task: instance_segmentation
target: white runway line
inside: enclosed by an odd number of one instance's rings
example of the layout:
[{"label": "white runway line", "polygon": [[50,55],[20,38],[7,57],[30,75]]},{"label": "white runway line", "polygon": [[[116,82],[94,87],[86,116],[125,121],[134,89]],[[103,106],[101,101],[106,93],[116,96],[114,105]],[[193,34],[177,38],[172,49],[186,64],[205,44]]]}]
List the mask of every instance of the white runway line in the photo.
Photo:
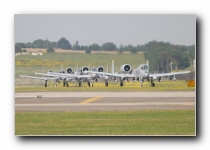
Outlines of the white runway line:
[{"label": "white runway line", "polygon": [[149,103],[144,102],[142,103],[88,103],[84,104],[78,103],[74,104],[64,103],[55,103],[39,104],[15,104],[16,107],[38,107],[42,106],[46,107],[46,106],[50,107],[55,106],[150,106],[154,105],[159,106],[169,105],[173,106],[173,105],[190,106],[194,106],[195,104],[195,102],[172,102],[168,103],[162,102],[147,102]]}]

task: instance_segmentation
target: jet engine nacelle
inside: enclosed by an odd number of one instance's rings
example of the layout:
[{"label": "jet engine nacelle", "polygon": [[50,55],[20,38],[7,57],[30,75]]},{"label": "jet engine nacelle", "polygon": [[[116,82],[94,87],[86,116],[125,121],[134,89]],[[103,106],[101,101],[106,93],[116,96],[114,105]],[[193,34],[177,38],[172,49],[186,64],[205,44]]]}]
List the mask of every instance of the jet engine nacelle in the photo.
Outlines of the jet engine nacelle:
[{"label": "jet engine nacelle", "polygon": [[97,69],[98,72],[103,72],[104,70],[102,66],[99,66]]},{"label": "jet engine nacelle", "polygon": [[66,72],[70,74],[73,72],[72,67],[71,69],[70,67],[66,69]]},{"label": "jet engine nacelle", "polygon": [[131,71],[131,66],[129,64],[125,64],[121,66],[120,71],[123,73],[127,73]]},{"label": "jet engine nacelle", "polygon": [[125,81],[127,78],[125,77],[123,77],[120,79]]},{"label": "jet engine nacelle", "polygon": [[88,71],[89,70],[87,66],[85,66],[79,70],[83,73],[84,71]]}]

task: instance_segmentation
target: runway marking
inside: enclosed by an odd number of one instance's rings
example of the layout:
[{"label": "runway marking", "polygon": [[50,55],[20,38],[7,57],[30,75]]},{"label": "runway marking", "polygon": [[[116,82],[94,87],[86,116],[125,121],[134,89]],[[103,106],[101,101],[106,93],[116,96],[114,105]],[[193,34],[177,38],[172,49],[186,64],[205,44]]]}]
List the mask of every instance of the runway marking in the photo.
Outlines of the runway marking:
[{"label": "runway marking", "polygon": [[[88,105],[88,106],[165,106],[163,105],[170,106],[176,105],[179,106],[193,106],[196,104],[193,102],[185,102],[177,103],[179,102],[167,103],[157,103],[153,102],[155,103],[92,103]],[[69,103],[49,103],[45,104],[15,104],[16,107],[31,107],[29,106],[34,107],[47,106],[51,107],[49,106],[82,106],[80,103],[73,103],[75,104]],[[85,106],[87,106],[87,105],[82,105]]]},{"label": "runway marking", "polygon": [[88,99],[81,102],[80,103],[80,104],[84,104],[91,103],[92,102],[100,99],[104,97],[94,97],[89,99]]}]

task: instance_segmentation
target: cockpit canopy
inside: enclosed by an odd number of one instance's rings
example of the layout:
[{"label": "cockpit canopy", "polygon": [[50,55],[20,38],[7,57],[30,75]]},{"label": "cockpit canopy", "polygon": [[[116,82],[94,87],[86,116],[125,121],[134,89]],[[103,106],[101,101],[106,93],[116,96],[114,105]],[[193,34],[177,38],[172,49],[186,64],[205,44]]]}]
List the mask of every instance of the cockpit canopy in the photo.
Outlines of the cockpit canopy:
[{"label": "cockpit canopy", "polygon": [[143,70],[148,70],[148,66],[145,64],[141,65],[140,64],[140,69]]}]

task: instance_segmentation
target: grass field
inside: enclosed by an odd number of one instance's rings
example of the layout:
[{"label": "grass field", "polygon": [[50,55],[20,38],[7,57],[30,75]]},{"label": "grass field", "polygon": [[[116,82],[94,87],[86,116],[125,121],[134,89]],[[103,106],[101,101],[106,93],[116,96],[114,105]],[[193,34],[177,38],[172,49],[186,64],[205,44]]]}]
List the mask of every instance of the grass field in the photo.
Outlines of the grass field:
[{"label": "grass field", "polygon": [[151,87],[149,83],[146,80],[143,84],[143,88],[142,86],[141,88],[139,82],[124,82],[124,86],[122,87],[121,87],[119,82],[109,82],[109,87],[106,87],[104,81],[94,83],[94,87],[88,87],[87,83],[85,81],[82,86],[83,87],[76,87],[74,83],[69,83],[69,87],[63,87],[63,83],[62,82],[56,87],[54,86],[54,82],[48,83],[48,87],[44,87],[44,83],[42,80],[42,82],[34,80],[26,79],[17,81],[19,85],[15,87],[15,91],[18,92],[97,92],[108,91],[112,92],[127,91],[125,92],[131,91],[135,92],[148,91],[195,91],[195,87],[187,87],[187,81],[183,80],[171,81],[167,80],[160,82],[156,82],[156,87]]},{"label": "grass field", "polygon": [[107,67],[107,62],[109,67],[109,71],[111,71],[111,64],[112,60],[115,60],[115,71],[119,71],[121,65],[125,64],[129,64],[134,68],[138,67],[141,64],[146,62],[143,54],[74,54],[68,53],[64,54],[60,53],[62,54],[47,54],[40,56],[24,55],[26,56],[16,56],[15,59],[15,66],[17,70],[21,69],[23,72],[22,68],[23,69],[26,71],[24,72],[22,73],[27,73],[26,70],[25,69],[29,69],[31,67],[35,67],[40,69],[40,71],[43,71],[43,67],[44,67],[46,72],[49,68],[49,70],[60,71],[62,64],[64,69],[68,67],[72,67],[74,70],[77,66],[77,62],[80,68],[84,66],[94,67],[103,66],[106,71]]},{"label": "grass field", "polygon": [[196,135],[195,128],[195,110],[181,110],[177,111],[171,110],[161,110],[157,111],[153,110],[148,111],[138,111],[116,112],[55,112],[36,112],[32,113],[16,112],[15,115],[15,135],[192,135],[192,136]]}]

